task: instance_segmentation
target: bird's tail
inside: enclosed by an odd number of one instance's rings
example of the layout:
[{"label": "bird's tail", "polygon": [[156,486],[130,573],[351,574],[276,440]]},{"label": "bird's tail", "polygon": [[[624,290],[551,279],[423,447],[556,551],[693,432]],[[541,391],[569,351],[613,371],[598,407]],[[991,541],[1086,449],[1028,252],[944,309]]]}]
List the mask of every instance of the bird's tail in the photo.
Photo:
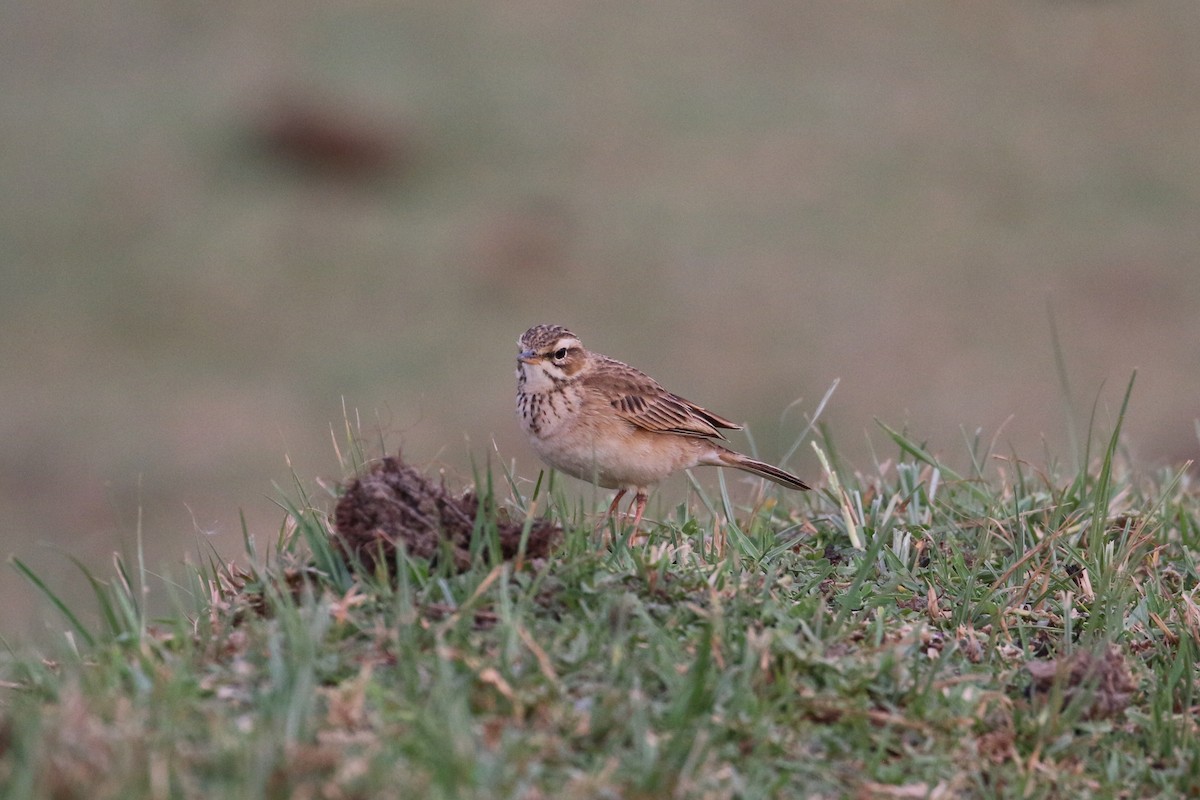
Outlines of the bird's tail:
[{"label": "bird's tail", "polygon": [[754,474],[788,488],[795,490],[809,490],[811,487],[799,478],[779,468],[724,448],[720,448],[716,451],[714,459],[708,463],[715,466],[729,466]]}]

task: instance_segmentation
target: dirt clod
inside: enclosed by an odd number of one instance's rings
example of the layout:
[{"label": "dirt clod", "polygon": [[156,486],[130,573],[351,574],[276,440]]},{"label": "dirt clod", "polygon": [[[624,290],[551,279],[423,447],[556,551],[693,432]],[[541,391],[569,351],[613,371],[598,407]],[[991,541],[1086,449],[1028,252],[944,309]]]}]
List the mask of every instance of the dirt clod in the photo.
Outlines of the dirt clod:
[{"label": "dirt clod", "polygon": [[1032,689],[1035,696],[1049,697],[1056,683],[1060,684],[1064,704],[1069,704],[1084,692],[1086,697],[1083,718],[1094,719],[1110,717],[1119,713],[1127,707],[1136,688],[1136,684],[1122,651],[1112,644],[1098,654],[1082,649],[1061,658],[1030,661],[1025,666],[1032,678]]},{"label": "dirt clod", "polygon": [[[348,565],[373,571],[381,559],[386,563],[394,561],[397,546],[401,545],[409,556],[436,562],[448,554],[456,570],[465,571],[471,565],[471,544],[478,516],[483,513],[495,524],[502,558],[508,560],[517,558],[524,520],[512,520],[504,509],[481,507],[481,499],[472,490],[455,497],[442,484],[433,482],[399,456],[388,456],[375,463],[363,474],[349,482],[335,509],[336,541]],[[534,521],[528,535],[525,551],[526,558],[540,558],[548,555],[561,538],[561,527],[543,518]]]}]

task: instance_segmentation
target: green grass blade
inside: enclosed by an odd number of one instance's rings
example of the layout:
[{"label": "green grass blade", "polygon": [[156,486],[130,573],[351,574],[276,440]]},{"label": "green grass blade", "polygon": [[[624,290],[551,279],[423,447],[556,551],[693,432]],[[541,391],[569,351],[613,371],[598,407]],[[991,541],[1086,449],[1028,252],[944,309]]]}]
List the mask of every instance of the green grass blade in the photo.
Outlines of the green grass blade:
[{"label": "green grass blade", "polygon": [[69,607],[36,573],[17,557],[13,556],[9,558],[9,563],[43,594],[67,621],[78,636],[90,647],[95,646],[95,638]]}]

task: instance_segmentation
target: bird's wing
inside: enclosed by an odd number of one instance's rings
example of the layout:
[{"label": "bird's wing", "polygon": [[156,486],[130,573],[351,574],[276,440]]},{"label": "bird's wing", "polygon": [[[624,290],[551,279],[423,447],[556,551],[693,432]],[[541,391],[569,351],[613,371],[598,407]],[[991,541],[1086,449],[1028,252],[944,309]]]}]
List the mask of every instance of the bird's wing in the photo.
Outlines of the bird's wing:
[{"label": "bird's wing", "polygon": [[665,389],[653,379],[641,372],[620,362],[609,360],[585,379],[604,389],[602,394],[619,416],[634,425],[648,431],[700,437],[725,438],[719,429],[738,430],[741,426],[715,414]]}]

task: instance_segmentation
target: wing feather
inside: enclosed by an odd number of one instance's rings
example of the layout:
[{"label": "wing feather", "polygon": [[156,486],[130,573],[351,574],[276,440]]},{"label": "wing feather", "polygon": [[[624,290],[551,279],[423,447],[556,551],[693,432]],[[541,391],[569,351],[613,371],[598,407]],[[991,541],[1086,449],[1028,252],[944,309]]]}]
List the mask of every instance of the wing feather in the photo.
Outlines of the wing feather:
[{"label": "wing feather", "polygon": [[658,382],[641,372],[620,362],[606,358],[582,379],[593,387],[604,389],[597,394],[607,397],[612,408],[621,418],[638,427],[648,431],[700,437],[725,438],[719,429],[738,430],[740,426],[666,390]]}]

